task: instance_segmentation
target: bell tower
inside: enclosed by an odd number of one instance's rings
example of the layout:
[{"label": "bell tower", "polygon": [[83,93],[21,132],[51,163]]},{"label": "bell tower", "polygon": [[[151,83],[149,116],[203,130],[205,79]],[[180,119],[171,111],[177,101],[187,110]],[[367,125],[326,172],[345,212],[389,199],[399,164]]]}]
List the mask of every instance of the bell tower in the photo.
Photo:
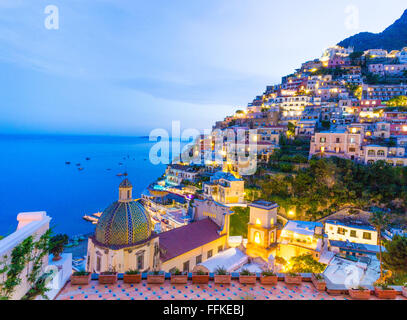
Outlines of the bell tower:
[{"label": "bell tower", "polygon": [[260,200],[254,202],[249,205],[250,211],[250,218],[248,226],[248,233],[247,254],[253,257],[261,257],[267,261],[270,255],[274,253],[276,249],[277,237],[277,211],[278,207],[277,203]]},{"label": "bell tower", "polygon": [[119,188],[119,201],[125,202],[126,201],[132,201],[132,185],[128,179],[126,178],[120,183]]}]

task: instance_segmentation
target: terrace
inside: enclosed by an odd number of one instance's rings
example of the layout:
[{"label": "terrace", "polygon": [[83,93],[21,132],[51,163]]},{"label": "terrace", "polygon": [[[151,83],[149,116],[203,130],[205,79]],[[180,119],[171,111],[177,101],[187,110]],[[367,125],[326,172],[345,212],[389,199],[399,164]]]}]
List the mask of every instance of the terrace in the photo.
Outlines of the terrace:
[{"label": "terrace", "polygon": [[[187,284],[171,284],[168,280],[161,284],[148,284],[146,280],[143,280],[139,283],[133,284],[127,284],[120,280],[116,284],[106,285],[99,284],[97,280],[93,280],[87,285],[79,286],[68,283],[56,298],[58,300],[352,300],[349,296],[345,294],[330,295],[325,291],[318,291],[310,281],[310,276],[305,277],[301,285],[288,285],[282,281],[278,281],[277,285],[263,285],[259,282],[253,285],[249,285],[241,284],[237,281],[236,274],[232,273],[232,281],[230,285],[220,285],[210,282],[207,284],[192,284],[190,280]],[[407,300],[403,296],[398,295],[396,300]],[[371,300],[378,299],[373,295],[371,295]]]}]

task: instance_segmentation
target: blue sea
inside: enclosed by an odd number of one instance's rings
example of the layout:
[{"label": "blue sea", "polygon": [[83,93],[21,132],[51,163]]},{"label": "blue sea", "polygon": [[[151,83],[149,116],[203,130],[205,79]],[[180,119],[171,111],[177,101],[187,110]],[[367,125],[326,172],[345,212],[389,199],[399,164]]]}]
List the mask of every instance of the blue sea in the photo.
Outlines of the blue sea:
[{"label": "blue sea", "polygon": [[[137,198],[148,185],[163,174],[165,168],[165,164],[153,165],[149,160],[149,151],[154,142],[150,142],[147,137],[114,137],[92,136],[30,136],[24,135],[18,136],[0,135],[0,235],[6,235],[14,232],[17,226],[16,216],[19,212],[36,211],[46,211],[51,218],[51,225],[54,232],[67,234],[71,236],[88,233],[94,231],[94,225],[82,219],[84,214],[90,214],[101,211],[118,198],[118,186],[123,178],[116,175],[127,171],[129,180],[133,183],[133,197]],[[84,169],[79,172],[77,162]],[[66,160],[72,163],[69,165],[65,164]]]}]

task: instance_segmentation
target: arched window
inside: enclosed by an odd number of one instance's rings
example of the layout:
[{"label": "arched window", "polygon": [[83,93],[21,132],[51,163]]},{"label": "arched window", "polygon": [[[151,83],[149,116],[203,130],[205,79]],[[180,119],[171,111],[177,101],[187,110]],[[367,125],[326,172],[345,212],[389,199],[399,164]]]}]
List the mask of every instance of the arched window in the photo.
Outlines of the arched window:
[{"label": "arched window", "polygon": [[261,243],[260,234],[257,230],[254,234],[254,241],[256,244],[260,244]]},{"label": "arched window", "polygon": [[386,153],[382,150],[378,150],[377,152],[377,156],[384,156],[385,154]]},{"label": "arched window", "polygon": [[368,156],[375,156],[375,151],[373,150],[368,150]]}]

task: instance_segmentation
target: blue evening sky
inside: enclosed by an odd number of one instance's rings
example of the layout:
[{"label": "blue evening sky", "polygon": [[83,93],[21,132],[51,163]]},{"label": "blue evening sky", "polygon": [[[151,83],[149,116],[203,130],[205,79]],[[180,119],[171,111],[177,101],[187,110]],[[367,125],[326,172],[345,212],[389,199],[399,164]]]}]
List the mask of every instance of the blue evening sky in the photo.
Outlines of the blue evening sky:
[{"label": "blue evening sky", "polygon": [[[182,128],[210,128],[215,121],[221,119],[263,92],[266,85],[277,83],[283,75],[291,73],[303,62],[320,56],[324,48],[360,31],[379,32],[399,18],[407,6],[405,0],[304,1],[244,0],[143,0],[0,0],[0,133],[116,134],[120,135],[147,134],[154,128],[169,128],[172,120],[180,120]],[[45,7],[50,4],[59,7],[59,30],[49,30],[44,27]],[[345,28],[346,15],[345,10],[350,4],[359,8],[359,29]]]}]

